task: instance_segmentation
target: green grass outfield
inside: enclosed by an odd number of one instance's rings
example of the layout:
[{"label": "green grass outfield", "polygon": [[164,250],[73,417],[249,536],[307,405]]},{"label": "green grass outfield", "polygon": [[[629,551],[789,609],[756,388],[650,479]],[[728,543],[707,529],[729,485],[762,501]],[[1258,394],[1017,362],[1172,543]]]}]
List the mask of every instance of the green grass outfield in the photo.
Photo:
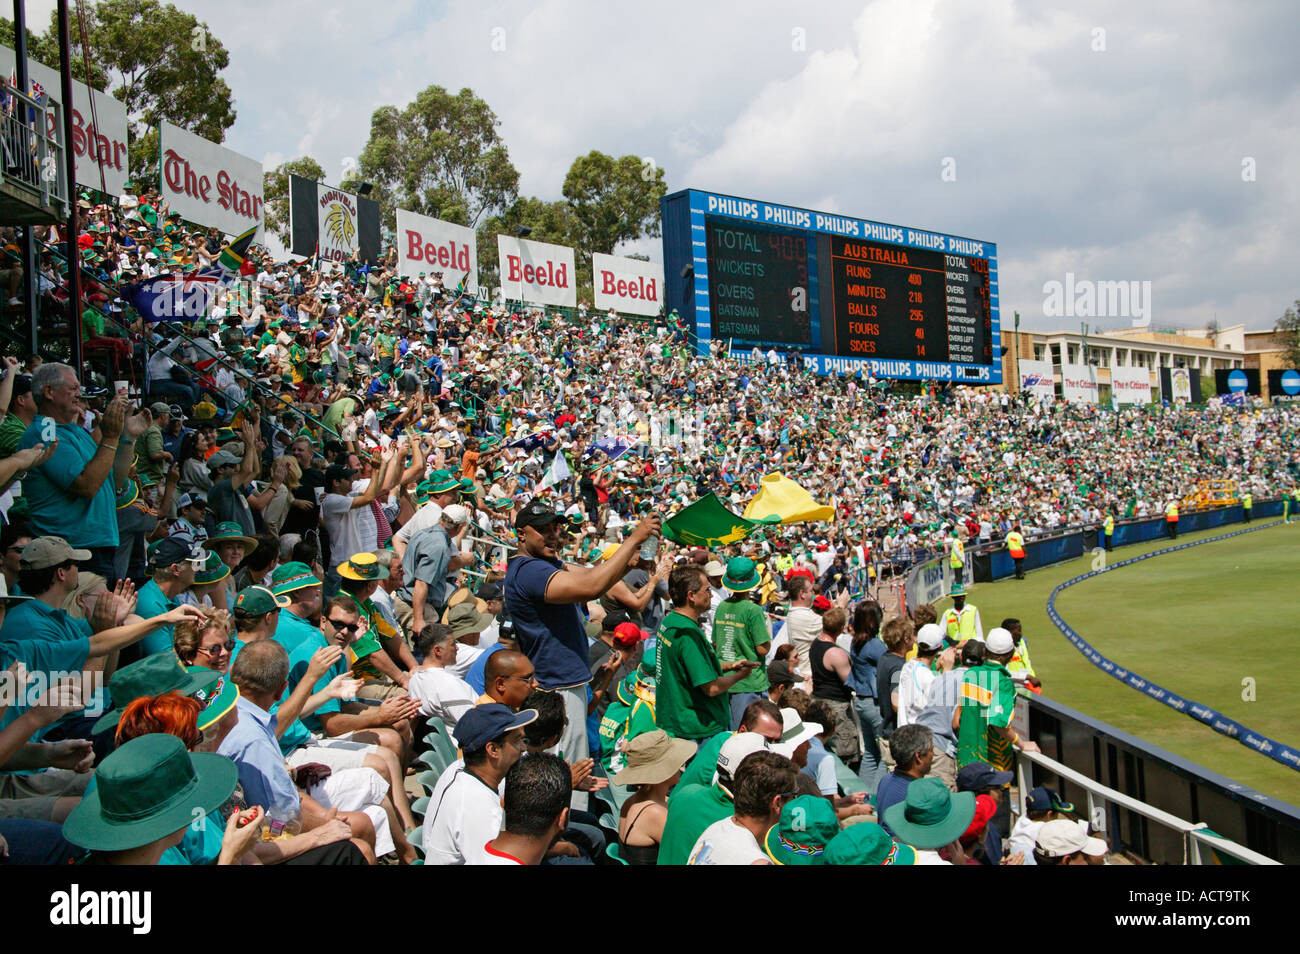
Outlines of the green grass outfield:
[{"label": "green grass outfield", "polygon": [[[1279,742],[1300,746],[1300,694],[1295,659],[1300,651],[1300,524],[1293,523],[1158,557],[1077,584],[1058,595],[1057,611],[1085,639],[1118,665],[1185,697],[1206,705]],[[1092,568],[1092,554],[1082,558],[1028,573],[1026,579],[975,585],[968,598],[979,610],[985,633],[1009,616],[1021,619],[1044,695],[1262,792],[1300,806],[1300,774],[1121,683],[1088,662],[1047,617],[1046,600],[1055,586]],[[1108,556],[1112,563],[1168,546],[1163,540],[1116,549]],[[1219,535],[1243,527],[1232,524],[1195,534],[1180,534],[1178,543]],[[1242,680],[1255,679],[1255,701],[1244,701]]]}]

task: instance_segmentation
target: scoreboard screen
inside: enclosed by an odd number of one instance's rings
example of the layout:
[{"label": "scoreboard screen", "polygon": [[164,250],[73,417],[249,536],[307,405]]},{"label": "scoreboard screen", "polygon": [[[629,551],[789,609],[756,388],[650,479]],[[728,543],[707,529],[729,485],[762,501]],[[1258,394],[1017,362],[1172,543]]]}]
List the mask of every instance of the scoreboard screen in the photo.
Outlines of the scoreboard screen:
[{"label": "scoreboard screen", "polygon": [[692,318],[703,351],[709,339],[725,341],[733,352],[797,352],[805,363],[823,374],[864,369],[875,376],[999,383],[996,247],[991,243],[689,190],[663,199],[667,303]]}]

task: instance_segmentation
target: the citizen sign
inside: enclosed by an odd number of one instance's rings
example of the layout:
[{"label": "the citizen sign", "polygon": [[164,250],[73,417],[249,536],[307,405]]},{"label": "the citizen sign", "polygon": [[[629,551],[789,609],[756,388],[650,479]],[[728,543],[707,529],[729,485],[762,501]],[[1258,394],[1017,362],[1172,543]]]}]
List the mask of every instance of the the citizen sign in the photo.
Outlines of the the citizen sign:
[{"label": "the citizen sign", "polygon": [[260,240],[263,215],[263,171],[260,163],[164,122],[160,127],[162,167],[161,190],[172,211],[180,213],[183,219],[205,226],[215,227],[228,234],[239,234],[254,224],[258,224]]}]

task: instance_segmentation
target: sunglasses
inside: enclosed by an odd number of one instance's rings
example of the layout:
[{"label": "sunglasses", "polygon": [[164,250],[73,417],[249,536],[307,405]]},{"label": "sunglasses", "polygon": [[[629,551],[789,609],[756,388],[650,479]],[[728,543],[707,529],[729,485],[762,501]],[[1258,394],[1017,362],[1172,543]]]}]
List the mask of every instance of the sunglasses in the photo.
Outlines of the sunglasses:
[{"label": "sunglasses", "polygon": [[329,622],[334,629],[346,632],[354,632],[358,630],[360,626],[359,622],[357,623],[346,623],[338,621],[332,618],[328,618]]},{"label": "sunglasses", "polygon": [[217,656],[223,651],[232,652],[236,644],[235,640],[231,639],[214,647],[208,648],[201,648],[196,651],[205,655],[212,656]]}]

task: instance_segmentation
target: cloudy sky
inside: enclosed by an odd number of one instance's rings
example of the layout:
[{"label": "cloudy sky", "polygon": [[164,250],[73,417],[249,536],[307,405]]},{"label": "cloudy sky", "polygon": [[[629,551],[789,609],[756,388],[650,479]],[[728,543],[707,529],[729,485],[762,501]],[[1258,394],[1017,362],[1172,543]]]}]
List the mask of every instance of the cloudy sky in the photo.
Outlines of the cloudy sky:
[{"label": "cloudy sky", "polygon": [[[878,0],[868,3],[692,2],[622,3],[545,0],[538,3],[318,0],[310,4],[240,0],[176,0],[208,25],[231,53],[227,78],[239,116],[225,144],[270,166],[309,153],[336,179],[365,144],[372,110],[384,104],[404,105],[424,86],[470,87],[495,109],[524,193],[557,199],[569,163],[591,149],[650,158],[665,169],[670,191],[693,187],[994,241],[998,246],[1003,321],[1016,309],[1027,327],[1046,328],[1073,321],[1043,316],[1044,282],[1066,279],[1151,281],[1154,325],[1268,327],[1300,293],[1295,258],[1300,235],[1300,70],[1294,68],[1300,25],[1292,0],[1234,4],[1168,0],[1052,4],[1023,0]],[[53,0],[28,0],[31,21],[44,25]],[[661,259],[656,242],[638,248]]]}]

